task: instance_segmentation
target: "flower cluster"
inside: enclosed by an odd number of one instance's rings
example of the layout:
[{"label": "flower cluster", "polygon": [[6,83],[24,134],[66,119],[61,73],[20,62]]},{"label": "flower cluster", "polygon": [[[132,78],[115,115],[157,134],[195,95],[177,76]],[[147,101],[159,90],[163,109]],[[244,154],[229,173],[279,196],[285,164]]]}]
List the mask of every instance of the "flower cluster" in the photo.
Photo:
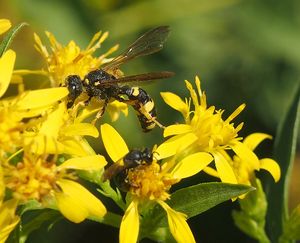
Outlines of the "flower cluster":
[{"label": "flower cluster", "polygon": [[[65,99],[69,91],[64,87],[60,87],[21,92],[13,97],[6,97],[6,91],[21,72],[13,72],[16,54],[13,50],[6,50],[0,58],[0,97],[0,176],[0,241],[3,242],[18,223],[20,219],[14,212],[19,204],[25,204],[31,200],[37,200],[43,207],[58,208],[63,215],[70,220],[77,223],[90,216],[102,217],[106,214],[106,209],[99,199],[78,183],[77,170],[84,171],[100,171],[107,164],[104,157],[95,153],[85,140],[83,136],[98,136],[97,128],[88,123],[84,123],[77,117],[67,111]],[[0,33],[7,31],[11,25],[9,20],[0,20]],[[63,155],[63,160],[58,160]]]},{"label": "flower cluster", "polygon": [[[254,171],[264,169],[270,172],[275,180],[278,181],[280,177],[280,169],[277,163],[271,159],[267,159],[259,160],[253,151],[260,142],[267,138],[272,138],[265,134],[258,133],[252,134],[243,140],[243,138],[238,136],[238,132],[242,129],[243,123],[235,126],[232,120],[245,108],[245,104],[240,105],[226,120],[222,119],[223,110],[218,110],[213,106],[208,107],[206,99],[206,94],[201,90],[199,77],[196,77],[195,81],[196,87],[196,91],[190,82],[185,80],[186,86],[190,93],[190,98],[183,100],[175,94],[168,92],[162,92],[161,94],[165,102],[174,109],[180,112],[184,119],[185,124],[177,124],[168,126],[164,131],[164,137],[169,137],[157,150],[162,158],[171,156],[178,153],[179,149],[181,154],[191,154],[201,152],[209,154],[214,157],[214,167],[208,166],[203,170],[209,174],[220,178],[222,182],[232,183],[251,184],[251,180],[255,179]],[[233,151],[235,155],[232,159],[229,152]],[[192,103],[194,109],[190,108]]]},{"label": "flower cluster", "polygon": [[[94,124],[87,122],[87,118],[98,111],[106,109],[114,122],[121,112],[128,114],[127,102],[110,99],[106,100],[94,99],[86,107],[84,102],[90,99],[84,90],[72,106],[68,106],[70,95],[65,80],[71,75],[77,75],[82,79],[91,71],[98,69],[105,63],[109,61],[108,56],[116,50],[116,45],[98,57],[92,56],[109,34],[97,32],[86,48],[82,50],[72,40],[65,46],[59,43],[50,32],[46,32],[51,47],[49,51],[38,35],[34,33],[35,47],[47,63],[47,67],[39,70],[13,70],[17,54],[12,50],[6,50],[0,57],[0,215],[0,242],[4,242],[20,221],[22,215],[15,213],[18,207],[32,201],[37,202],[41,208],[49,208],[60,211],[63,216],[76,224],[88,218],[105,222],[106,208],[103,203],[80,183],[83,178],[97,184],[98,191],[111,198],[125,211],[119,223],[120,231],[119,239],[121,243],[136,242],[139,238],[152,236],[140,229],[147,219],[149,214],[158,208],[163,209],[169,231],[177,242],[196,242],[192,232],[187,223],[187,214],[170,206],[172,186],[203,171],[227,183],[252,185],[255,178],[255,171],[262,169],[269,171],[277,182],[280,177],[280,169],[276,161],[269,158],[259,159],[253,151],[263,140],[272,137],[262,133],[254,133],[244,139],[238,134],[244,124],[234,125],[233,120],[246,107],[243,103],[226,119],[222,119],[224,110],[218,110],[213,106],[208,106],[205,93],[201,90],[199,77],[195,79],[196,90],[189,81],[184,82],[191,96],[183,100],[175,94],[168,92],[160,93],[167,104],[182,114],[184,123],[175,123],[164,128],[163,135],[167,139],[159,145],[154,145],[152,150],[129,149],[120,134],[108,123],[101,124],[100,128],[102,141],[109,158],[96,153],[86,139],[87,135],[96,138],[100,135]],[[49,77],[49,88],[27,91],[21,87],[16,95],[7,94],[8,87],[16,83],[22,87],[22,76],[31,73]],[[10,20],[0,19],[0,34],[5,33],[11,26]],[[144,113],[141,119],[156,119]],[[104,169],[110,159],[113,164]],[[141,113],[142,107],[133,107]],[[122,75],[121,70],[114,70]],[[246,197],[243,193],[240,198]]]}]

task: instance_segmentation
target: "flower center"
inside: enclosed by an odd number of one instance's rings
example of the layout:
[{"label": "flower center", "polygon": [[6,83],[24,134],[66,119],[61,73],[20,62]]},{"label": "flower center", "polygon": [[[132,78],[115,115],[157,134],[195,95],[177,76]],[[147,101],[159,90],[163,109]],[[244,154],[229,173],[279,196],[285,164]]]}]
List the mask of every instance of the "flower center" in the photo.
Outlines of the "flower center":
[{"label": "flower center", "polygon": [[15,165],[7,164],[9,165],[4,166],[4,176],[5,186],[12,191],[14,198],[24,201],[28,200],[33,199],[40,201],[46,196],[52,193],[57,188],[56,181],[64,176],[64,171],[58,171],[55,161],[49,161],[40,157],[34,159],[32,155],[28,157],[24,156],[23,161],[19,162]]},{"label": "flower center", "polygon": [[205,151],[210,151],[215,148],[219,146],[228,146],[231,140],[237,137],[238,132],[241,128],[240,124],[236,129],[230,121],[225,121],[221,118],[223,111],[216,111],[214,107],[210,107],[205,110],[200,109],[196,111],[192,119],[191,124],[194,130],[194,131],[198,138],[198,145]]},{"label": "flower center", "polygon": [[131,184],[130,191],[131,193],[143,199],[156,200],[156,199],[163,200],[167,200],[170,196],[168,191],[172,185],[176,183],[177,181],[167,174],[161,172],[161,168],[159,164],[155,161],[150,165],[141,165],[130,170],[129,170],[127,178],[128,184]]}]

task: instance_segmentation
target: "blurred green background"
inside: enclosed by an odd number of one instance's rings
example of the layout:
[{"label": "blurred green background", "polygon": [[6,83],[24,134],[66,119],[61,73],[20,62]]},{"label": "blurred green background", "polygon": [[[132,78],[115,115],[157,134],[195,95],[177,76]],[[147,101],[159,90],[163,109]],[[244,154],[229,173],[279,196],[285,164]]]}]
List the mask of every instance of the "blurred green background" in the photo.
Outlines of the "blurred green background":
[{"label": "blurred green background", "polygon": [[[25,21],[31,25],[19,33],[12,46],[17,52],[17,68],[40,68],[45,64],[33,47],[33,32],[37,32],[45,40],[43,32],[47,30],[53,33],[59,41],[65,44],[71,39],[84,48],[97,30],[109,31],[110,35],[99,52],[104,51],[116,43],[120,44],[119,53],[135,40],[140,35],[150,28],[161,25],[170,25],[171,34],[163,50],[156,54],[136,60],[121,68],[127,75],[151,71],[166,70],[174,71],[177,75],[170,80],[159,81],[145,88],[155,100],[160,120],[164,125],[182,121],[180,115],[164,104],[158,92],[165,91],[175,92],[183,97],[188,95],[183,82],[184,79],[194,80],[195,75],[199,75],[202,81],[202,87],[208,95],[208,103],[225,110],[225,118],[242,103],[247,103],[246,109],[236,120],[236,124],[244,120],[245,124],[241,136],[254,132],[265,132],[275,136],[277,126],[284,114],[293,96],[296,86],[300,81],[300,16],[299,18],[300,2],[296,0],[254,0],[250,1],[226,0],[205,1],[201,0],[153,0],[149,1],[127,0],[12,0],[0,2],[0,17],[11,19],[14,24]],[[202,242],[253,242],[237,230],[231,221],[230,210],[237,205],[228,202],[188,221],[196,237]],[[50,233],[45,234],[47,228],[37,231],[28,242],[116,242],[118,237],[116,229],[90,222],[74,225],[62,220],[51,228]],[[142,133],[132,109],[128,118],[121,117],[115,124],[130,147],[151,146],[162,141],[160,128],[148,134]],[[292,183],[291,204],[293,206],[300,201],[300,181],[295,179]],[[271,156],[272,142],[265,142],[259,154],[266,156]],[[27,82],[28,87],[39,81],[36,77],[29,76]],[[294,178],[300,178],[299,162],[295,166]],[[100,140],[92,140],[91,142],[101,150]],[[189,183],[199,181],[200,177],[194,177]],[[265,150],[269,151],[266,155]]]}]

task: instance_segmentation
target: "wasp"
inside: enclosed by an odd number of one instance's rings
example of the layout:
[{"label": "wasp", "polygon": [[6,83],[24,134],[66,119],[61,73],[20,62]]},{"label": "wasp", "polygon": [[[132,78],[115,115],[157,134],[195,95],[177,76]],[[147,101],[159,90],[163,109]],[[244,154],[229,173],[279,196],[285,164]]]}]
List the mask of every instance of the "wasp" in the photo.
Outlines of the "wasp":
[{"label": "wasp", "polygon": [[115,183],[118,188],[124,191],[128,191],[131,185],[127,179],[128,172],[132,169],[138,167],[136,166],[145,165],[150,165],[153,161],[153,153],[147,148],[143,149],[145,150],[141,150],[135,149],[131,150],[120,160],[113,164],[105,170],[104,175],[103,173],[102,180],[104,181],[113,179]]},{"label": "wasp", "polygon": [[102,116],[108,103],[114,100],[120,101],[132,106],[135,110],[142,128],[146,132],[152,130],[156,124],[161,126],[156,119],[157,117],[154,101],[144,89],[137,87],[133,87],[125,83],[136,82],[140,82],[161,79],[168,78],[174,75],[174,73],[166,71],[146,73],[122,77],[119,69],[120,65],[138,57],[148,55],[157,52],[163,48],[163,45],[167,38],[169,33],[169,26],[160,26],[147,32],[140,37],[132,44],[120,55],[115,58],[111,61],[105,64],[99,69],[94,70],[88,73],[82,80],[78,75],[71,75],[67,77],[66,82],[69,92],[69,96],[68,109],[73,105],[76,98],[84,92],[88,95],[88,99],[84,102],[87,106],[93,97],[105,101],[102,109],[96,116],[96,120]]}]

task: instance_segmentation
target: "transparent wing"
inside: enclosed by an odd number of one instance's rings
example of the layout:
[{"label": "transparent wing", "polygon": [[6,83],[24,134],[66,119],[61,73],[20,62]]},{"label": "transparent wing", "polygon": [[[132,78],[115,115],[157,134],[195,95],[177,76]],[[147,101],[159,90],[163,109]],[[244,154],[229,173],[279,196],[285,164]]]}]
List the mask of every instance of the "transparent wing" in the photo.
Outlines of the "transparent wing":
[{"label": "transparent wing", "polygon": [[138,57],[147,55],[160,51],[163,47],[163,45],[167,38],[169,34],[169,27],[167,26],[160,26],[149,31],[140,37],[132,44],[120,55],[102,67],[102,69],[106,71],[110,69],[116,69],[122,64],[128,61]]},{"label": "transparent wing", "polygon": [[169,78],[175,75],[175,73],[167,71],[163,71],[159,72],[153,72],[141,74],[134,75],[128,76],[123,77],[115,79],[109,79],[101,82],[104,86],[106,82],[108,84],[117,83],[124,83],[139,82],[150,81],[154,80],[161,79]]}]

